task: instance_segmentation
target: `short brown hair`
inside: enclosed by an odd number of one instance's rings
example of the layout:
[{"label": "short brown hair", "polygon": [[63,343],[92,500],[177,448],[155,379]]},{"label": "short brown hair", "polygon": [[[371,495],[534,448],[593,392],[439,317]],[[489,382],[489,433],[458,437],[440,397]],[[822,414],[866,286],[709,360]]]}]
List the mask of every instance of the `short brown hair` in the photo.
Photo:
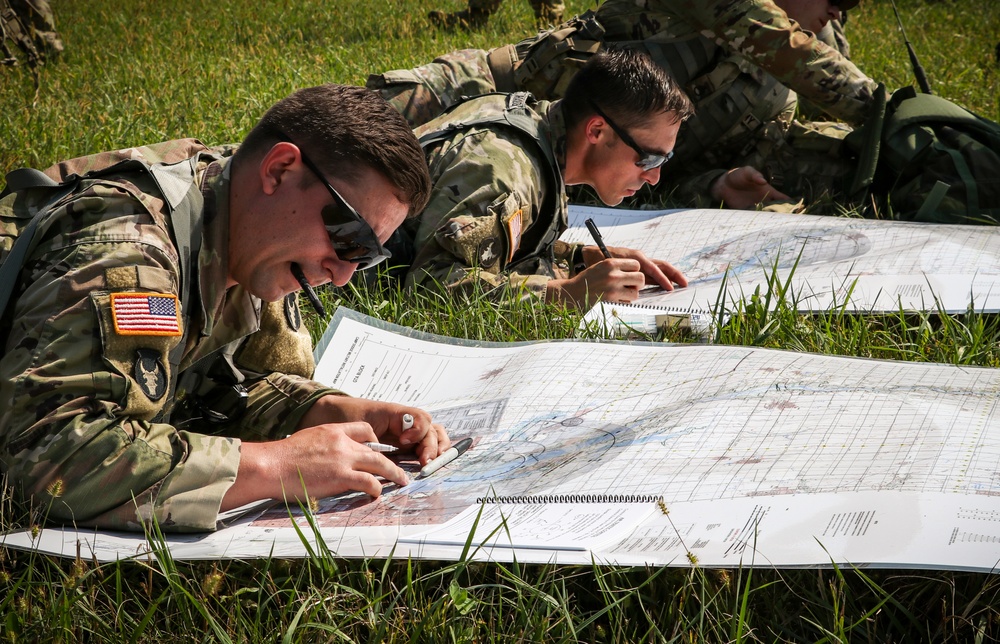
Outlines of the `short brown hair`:
[{"label": "short brown hair", "polygon": [[289,139],[323,170],[338,177],[357,178],[359,166],[367,166],[381,173],[401,192],[400,198],[410,205],[409,214],[413,216],[423,210],[429,200],[431,184],[424,154],[411,129],[402,116],[377,93],[362,87],[333,84],[328,84],[299,90],[272,106],[247,136],[235,154],[234,162],[262,153],[279,141]]},{"label": "short brown hair", "polygon": [[651,115],[666,112],[674,113],[680,122],[694,114],[694,107],[675,79],[653,61],[646,53],[621,47],[606,46],[603,50],[592,56],[570,82],[563,99],[563,106],[567,127],[570,128],[595,113],[595,104],[623,127],[641,127]]}]

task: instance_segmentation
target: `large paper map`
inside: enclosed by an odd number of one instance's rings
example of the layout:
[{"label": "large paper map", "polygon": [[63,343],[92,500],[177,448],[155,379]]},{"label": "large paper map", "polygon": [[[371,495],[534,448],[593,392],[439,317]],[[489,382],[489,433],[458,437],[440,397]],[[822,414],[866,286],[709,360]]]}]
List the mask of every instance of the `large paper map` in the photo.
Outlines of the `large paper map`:
[{"label": "large paper map", "polygon": [[[321,344],[317,379],[356,395],[407,403],[433,411],[455,437],[474,436],[474,447],[432,477],[387,490],[378,502],[360,494],[322,501],[310,517],[283,507],[246,518],[213,534],[169,538],[174,558],[304,556],[307,550],[292,521],[311,543],[321,539],[336,555],[459,558],[476,515],[497,532],[476,534],[472,558],[547,562],[688,565],[691,557],[708,566],[817,566],[839,564],[992,570],[1000,556],[1000,370],[823,356],[746,347],[576,342],[485,344],[422,335],[339,310]],[[27,533],[6,536],[7,544],[75,555],[78,542],[101,559],[145,551],[141,537],[45,530],[33,543]]]},{"label": "large paper map", "polygon": [[[665,312],[698,312],[729,311],[756,292],[766,296],[770,279],[787,288],[786,301],[804,312],[837,308],[857,312],[894,312],[904,309],[955,313],[1000,311],[1000,227],[945,225],[803,215],[719,210],[651,211],[622,210],[571,205],[569,228],[560,238],[569,242],[594,243],[583,221],[593,217],[608,245],[639,249],[651,257],[667,260],[686,274],[689,286],[672,292],[644,291],[636,304]],[[598,319],[614,310],[642,325],[639,312],[619,305],[598,305],[589,317]],[[771,307],[778,305],[772,292]]]}]

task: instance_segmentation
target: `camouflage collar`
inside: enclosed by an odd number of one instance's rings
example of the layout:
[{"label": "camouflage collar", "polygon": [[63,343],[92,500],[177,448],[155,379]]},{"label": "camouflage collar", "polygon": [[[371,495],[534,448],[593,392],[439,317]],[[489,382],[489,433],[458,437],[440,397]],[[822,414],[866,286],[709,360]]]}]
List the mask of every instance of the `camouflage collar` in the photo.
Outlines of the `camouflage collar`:
[{"label": "camouflage collar", "polygon": [[565,120],[562,108],[562,101],[558,100],[548,104],[545,114],[545,120],[548,125],[545,135],[547,136],[556,160],[558,164],[560,174],[564,176],[566,167],[566,129]]},{"label": "camouflage collar", "polygon": [[259,326],[260,300],[250,295],[239,285],[227,290],[229,221],[229,190],[231,182],[232,156],[212,163],[198,174],[205,200],[203,244],[199,253],[199,272],[200,300],[202,305],[201,338],[212,338],[196,351],[201,356],[257,330]]}]

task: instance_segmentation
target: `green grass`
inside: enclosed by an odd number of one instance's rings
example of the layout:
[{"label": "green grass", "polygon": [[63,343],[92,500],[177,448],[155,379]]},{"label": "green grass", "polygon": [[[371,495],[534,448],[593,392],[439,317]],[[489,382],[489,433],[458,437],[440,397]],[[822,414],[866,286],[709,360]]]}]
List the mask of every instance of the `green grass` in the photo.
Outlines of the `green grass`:
[{"label": "green grass", "polygon": [[[104,564],[60,559],[0,548],[0,641],[408,641],[592,641],[607,642],[668,641],[990,641],[1000,638],[1000,577],[979,574],[897,570],[774,570],[636,569],[338,559],[322,553],[308,559],[183,563],[164,558],[154,563]],[[24,68],[0,69],[0,173],[25,165],[44,167],[62,158],[191,135],[211,144],[239,141],[269,104],[298,87],[325,82],[362,83],[368,73],[423,63],[448,50],[515,42],[534,29],[528,2],[507,1],[485,30],[473,34],[438,32],[423,17],[439,0],[372,1],[308,0],[253,3],[220,0],[210,3],[122,0],[112,2],[53,0],[59,27],[68,48],[61,60],[40,70],[38,86]],[[749,298],[737,316],[718,332],[717,342],[881,358],[997,366],[1000,328],[996,316],[916,314],[856,316],[835,312],[808,318],[784,304],[772,309],[762,296]],[[898,0],[904,23],[936,92],[994,120],[1000,120],[1000,83],[993,51],[1000,37],[1000,13],[993,0]],[[431,332],[476,339],[511,341],[572,337],[579,318],[575,313],[512,299],[497,301],[409,295],[391,290],[348,288],[321,292],[330,309],[343,304],[385,320]],[[888,1],[866,0],[848,22],[853,57],[860,67],[893,90],[914,78]],[[5,490],[0,502],[0,527],[8,529],[36,524]],[[578,0],[567,4],[571,14],[589,6]],[[313,334],[321,333],[325,321],[311,319]],[[676,332],[656,339],[689,341]]]}]

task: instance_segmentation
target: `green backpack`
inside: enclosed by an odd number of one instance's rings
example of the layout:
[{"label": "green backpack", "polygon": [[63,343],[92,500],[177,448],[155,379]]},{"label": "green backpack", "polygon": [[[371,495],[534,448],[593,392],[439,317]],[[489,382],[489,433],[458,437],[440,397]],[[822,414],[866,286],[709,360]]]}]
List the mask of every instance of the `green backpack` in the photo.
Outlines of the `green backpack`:
[{"label": "green backpack", "polygon": [[970,112],[947,100],[931,94],[917,94],[912,86],[897,90],[887,102],[881,84],[876,95],[881,97],[865,125],[849,135],[844,142],[858,153],[858,168],[851,187],[851,201],[866,204],[866,217],[891,211],[895,219],[947,224],[1000,224],[1000,125]]}]

